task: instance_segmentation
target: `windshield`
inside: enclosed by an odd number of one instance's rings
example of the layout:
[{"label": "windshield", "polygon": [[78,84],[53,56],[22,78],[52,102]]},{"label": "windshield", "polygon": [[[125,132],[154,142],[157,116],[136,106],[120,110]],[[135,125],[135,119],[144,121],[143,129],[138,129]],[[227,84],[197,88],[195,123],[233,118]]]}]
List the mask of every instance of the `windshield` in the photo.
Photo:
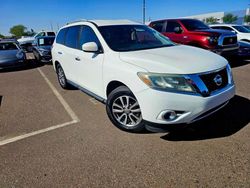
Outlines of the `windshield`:
[{"label": "windshield", "polygon": [[146,26],[142,25],[117,25],[115,26],[103,26],[99,27],[99,31],[100,31],[104,39],[111,49],[115,51],[131,51],[148,49],[165,47],[174,45],[170,40],[162,35],[156,31]]},{"label": "windshield", "polygon": [[8,42],[9,43],[0,43],[0,51],[5,50],[17,50],[18,48],[16,44]]},{"label": "windshield", "polygon": [[234,28],[238,31],[244,33],[250,33],[250,30],[249,30],[246,28],[242,26],[233,26],[233,28]]},{"label": "windshield", "polygon": [[38,41],[38,45],[41,46],[51,46],[53,43],[55,38],[53,37],[49,38],[39,38]]},{"label": "windshield", "polygon": [[184,25],[187,30],[192,31],[199,30],[210,29],[208,26],[201,21],[197,20],[183,20],[181,21],[183,25]]}]

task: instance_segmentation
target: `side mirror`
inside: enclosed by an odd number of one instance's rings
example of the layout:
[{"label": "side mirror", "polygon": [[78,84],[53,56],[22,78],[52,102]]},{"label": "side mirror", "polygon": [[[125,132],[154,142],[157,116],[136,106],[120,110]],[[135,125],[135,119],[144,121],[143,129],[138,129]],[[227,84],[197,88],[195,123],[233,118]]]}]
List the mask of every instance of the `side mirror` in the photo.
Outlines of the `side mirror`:
[{"label": "side mirror", "polygon": [[94,53],[99,51],[97,44],[94,42],[89,42],[82,45],[82,50],[85,52],[93,52]]},{"label": "side mirror", "polygon": [[180,27],[175,27],[174,30],[175,33],[178,34],[182,33],[182,28]]}]

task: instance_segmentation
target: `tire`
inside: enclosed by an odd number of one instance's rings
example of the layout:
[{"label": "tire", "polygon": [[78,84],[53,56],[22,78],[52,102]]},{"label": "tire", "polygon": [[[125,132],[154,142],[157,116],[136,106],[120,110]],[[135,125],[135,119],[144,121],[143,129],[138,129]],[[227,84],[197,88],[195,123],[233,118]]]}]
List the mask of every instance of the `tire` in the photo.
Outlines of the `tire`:
[{"label": "tire", "polygon": [[65,75],[64,71],[60,64],[57,64],[56,69],[56,70],[58,81],[60,85],[63,89],[69,89],[70,87],[70,86],[67,81],[67,79]]},{"label": "tire", "polygon": [[145,128],[143,121],[140,107],[137,100],[131,91],[125,86],[120,86],[112,91],[108,96],[107,102],[106,105],[106,110],[109,118],[114,125],[120,129],[129,132],[141,132],[146,129]]},{"label": "tire", "polygon": [[35,51],[33,53],[38,64],[39,64],[43,63],[41,61],[41,57],[39,53]]}]

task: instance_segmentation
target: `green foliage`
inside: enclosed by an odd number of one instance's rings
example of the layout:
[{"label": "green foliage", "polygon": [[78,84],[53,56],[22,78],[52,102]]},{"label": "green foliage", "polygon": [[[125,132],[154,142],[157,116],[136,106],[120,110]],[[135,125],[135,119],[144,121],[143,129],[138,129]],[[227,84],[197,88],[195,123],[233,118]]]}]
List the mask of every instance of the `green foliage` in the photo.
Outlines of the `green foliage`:
[{"label": "green foliage", "polygon": [[237,22],[238,17],[233,15],[234,14],[228,13],[230,14],[227,14],[222,18],[224,23],[230,24],[235,22],[236,20]]},{"label": "green foliage", "polygon": [[205,22],[209,24],[213,24],[217,23],[217,18],[213,17],[209,17],[205,19]]},{"label": "green foliage", "polygon": [[250,15],[245,15],[244,20],[244,22],[249,23],[250,21]]},{"label": "green foliage", "polygon": [[9,32],[13,35],[17,37],[20,37],[26,34],[26,30],[27,28],[23,25],[16,25],[12,27]]},{"label": "green foliage", "polygon": [[28,36],[32,36],[36,34],[32,29],[31,31],[24,32],[26,33],[23,35]]},{"label": "green foliage", "polygon": [[1,34],[0,33],[0,38],[5,38],[5,36]]}]

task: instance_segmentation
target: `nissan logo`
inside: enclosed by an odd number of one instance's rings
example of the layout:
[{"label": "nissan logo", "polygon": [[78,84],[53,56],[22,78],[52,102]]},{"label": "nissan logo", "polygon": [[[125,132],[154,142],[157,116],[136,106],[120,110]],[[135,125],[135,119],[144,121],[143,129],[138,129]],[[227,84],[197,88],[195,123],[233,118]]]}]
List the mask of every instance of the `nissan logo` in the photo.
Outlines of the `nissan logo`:
[{"label": "nissan logo", "polygon": [[233,43],[233,38],[230,38],[229,41],[231,43]]},{"label": "nissan logo", "polygon": [[213,79],[215,83],[217,86],[221,86],[222,82],[222,78],[221,75],[217,74],[214,79]]}]

